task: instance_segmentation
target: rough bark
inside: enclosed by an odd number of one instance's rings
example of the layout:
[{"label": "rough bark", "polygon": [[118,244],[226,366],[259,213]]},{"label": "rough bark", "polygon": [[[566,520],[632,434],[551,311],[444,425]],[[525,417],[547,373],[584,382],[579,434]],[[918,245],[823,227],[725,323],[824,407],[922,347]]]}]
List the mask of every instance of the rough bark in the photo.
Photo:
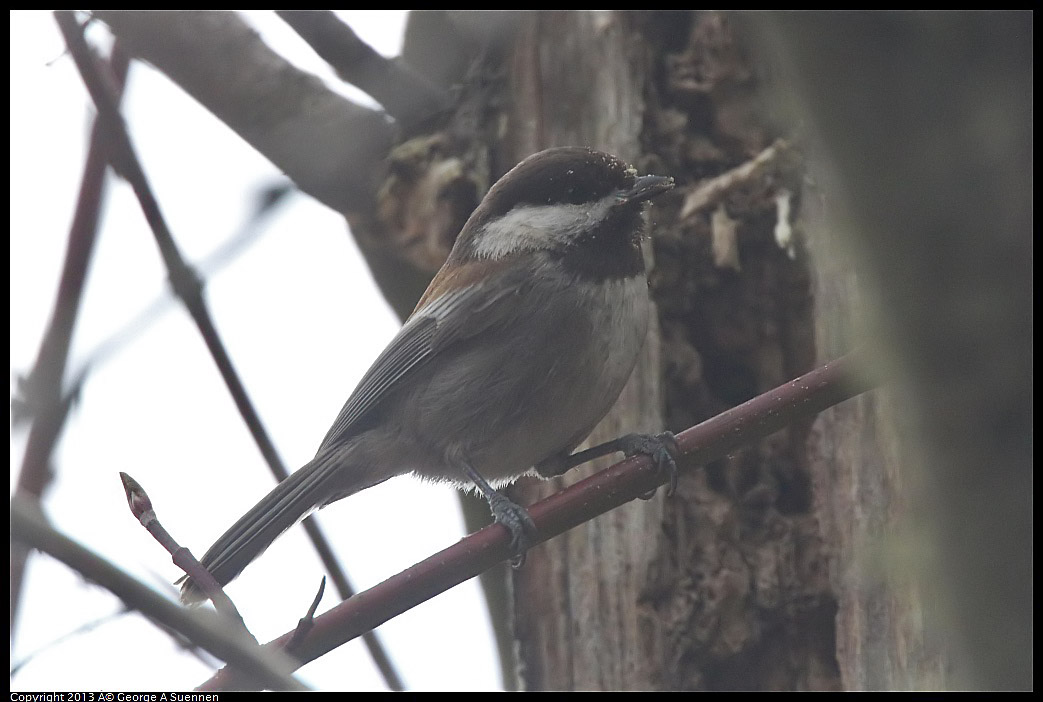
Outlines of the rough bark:
[{"label": "rough bark", "polygon": [[[763,89],[728,15],[713,12],[671,16],[651,15],[643,33],[660,59],[649,102],[646,142],[667,165],[666,172],[684,174],[695,191],[708,179],[735,171],[773,151],[781,154],[724,192],[716,204],[679,216],[667,235],[657,240],[653,288],[660,303],[668,426],[692,424],[808,370],[815,360],[814,311],[808,256],[798,232],[794,240],[781,239],[784,230],[797,225],[804,196],[800,155],[779,143],[761,95]],[[829,551],[818,530],[810,484],[808,451],[815,438],[807,424],[792,426],[682,480],[679,499],[668,502],[658,554],[644,596],[659,643],[661,671],[655,686],[666,689],[836,689],[839,685],[835,651],[836,597],[829,584]]]}]

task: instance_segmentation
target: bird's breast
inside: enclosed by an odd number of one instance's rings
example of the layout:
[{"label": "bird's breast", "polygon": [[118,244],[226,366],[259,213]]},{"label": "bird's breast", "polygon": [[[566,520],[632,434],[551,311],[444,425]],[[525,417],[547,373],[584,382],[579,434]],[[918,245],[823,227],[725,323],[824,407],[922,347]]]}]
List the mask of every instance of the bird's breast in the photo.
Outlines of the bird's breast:
[{"label": "bird's breast", "polygon": [[[514,318],[508,330],[491,331],[463,345],[435,369],[410,400],[408,424],[419,432],[419,440],[434,447],[433,454],[467,456],[477,470],[495,484],[513,480],[547,457],[569,450],[584,439],[613,405],[629,377],[644,342],[651,309],[644,275],[593,282],[581,280],[567,284],[536,286],[514,302]],[[424,477],[459,481],[455,467],[434,462],[415,471]]]}]

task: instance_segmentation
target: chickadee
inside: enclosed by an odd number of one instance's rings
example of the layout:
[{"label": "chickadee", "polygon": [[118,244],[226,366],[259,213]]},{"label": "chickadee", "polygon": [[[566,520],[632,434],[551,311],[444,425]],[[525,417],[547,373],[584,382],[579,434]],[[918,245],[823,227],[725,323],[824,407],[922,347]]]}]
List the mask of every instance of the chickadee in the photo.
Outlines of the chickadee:
[{"label": "chickadee", "polygon": [[[344,406],[312,460],[284,480],[222,535],[200,560],[221,585],[228,583],[285,531],[310,512],[405,472],[481,491],[496,520],[510,529],[515,556],[523,555],[535,527],[525,510],[495,490],[534,470],[546,477],[611,451],[654,454],[658,464],[673,465],[659,438],[633,435],[572,455],[612,406],[631,373],[644,341],[651,310],[640,243],[644,203],[674,187],[671,177],[642,176],[612,155],[585,148],[552,148],[526,158],[492,187],[463,227],[450,254],[403,327],[371,367]],[[185,578],[180,599],[190,604],[206,598],[194,581]]]}]

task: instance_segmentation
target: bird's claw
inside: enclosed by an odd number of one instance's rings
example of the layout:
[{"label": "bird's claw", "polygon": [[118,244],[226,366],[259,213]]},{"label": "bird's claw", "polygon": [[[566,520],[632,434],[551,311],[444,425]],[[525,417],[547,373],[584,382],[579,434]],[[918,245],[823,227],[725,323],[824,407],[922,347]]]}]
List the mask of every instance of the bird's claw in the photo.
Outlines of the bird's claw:
[{"label": "bird's claw", "polygon": [[[660,475],[666,474],[667,480],[667,496],[671,498],[676,492],[678,480],[678,468],[675,457],[678,450],[676,439],[673,433],[666,431],[655,435],[645,434],[628,434],[620,439],[620,448],[628,458],[637,455],[649,456],[653,462]],[[640,497],[647,500],[654,496],[656,489]]]},{"label": "bird's claw", "polygon": [[526,553],[535,543],[536,527],[527,510],[497,491],[489,500],[490,508],[495,521],[506,527],[511,534],[510,547],[512,552],[511,563],[512,567],[519,568],[524,564]]}]

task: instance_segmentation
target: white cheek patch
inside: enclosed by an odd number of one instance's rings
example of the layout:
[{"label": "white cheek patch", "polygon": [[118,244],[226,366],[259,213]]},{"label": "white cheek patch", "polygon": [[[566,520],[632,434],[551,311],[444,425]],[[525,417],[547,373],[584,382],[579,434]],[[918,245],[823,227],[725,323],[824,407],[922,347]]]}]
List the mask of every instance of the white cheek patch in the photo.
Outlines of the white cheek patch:
[{"label": "white cheek patch", "polygon": [[537,206],[533,205],[517,206],[505,214],[486,223],[475,238],[473,245],[475,254],[480,258],[497,259],[522,251],[531,251],[558,248],[591,231],[607,217],[616,199],[610,196],[596,202],[578,205],[562,204]]}]

